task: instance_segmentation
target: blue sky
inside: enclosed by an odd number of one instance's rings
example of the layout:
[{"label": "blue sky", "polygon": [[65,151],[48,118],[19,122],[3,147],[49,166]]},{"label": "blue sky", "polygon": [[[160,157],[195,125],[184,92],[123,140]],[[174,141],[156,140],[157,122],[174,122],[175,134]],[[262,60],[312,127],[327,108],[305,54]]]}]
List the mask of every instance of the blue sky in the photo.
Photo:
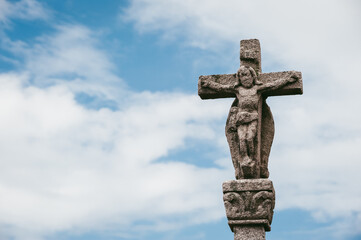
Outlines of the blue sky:
[{"label": "blue sky", "polygon": [[358,71],[361,65],[360,3],[356,1],[278,1],[158,0],[107,1],[84,0],[44,1],[28,0],[10,1],[0,0],[0,239],[8,240],[113,239],[195,240],[234,239],[225,219],[221,187],[222,182],[235,177],[224,132],[225,121],[232,99],[202,101],[197,95],[198,75],[235,73],[239,65],[239,43],[240,39],[257,38],[261,41],[263,72],[297,70],[303,73],[304,95],[268,98],[275,120],[276,134],[270,158],[270,177],[276,189],[276,208],[271,230],[266,239],[361,240],[361,192],[359,176],[361,149],[361,104],[358,97],[361,86]]}]

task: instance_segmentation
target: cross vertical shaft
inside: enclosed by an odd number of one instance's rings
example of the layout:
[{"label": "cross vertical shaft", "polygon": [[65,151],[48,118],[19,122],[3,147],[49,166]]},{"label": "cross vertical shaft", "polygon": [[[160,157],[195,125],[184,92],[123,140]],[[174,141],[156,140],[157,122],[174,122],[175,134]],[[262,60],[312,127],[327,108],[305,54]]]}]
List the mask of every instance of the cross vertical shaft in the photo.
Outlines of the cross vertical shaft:
[{"label": "cross vertical shaft", "polygon": [[[261,62],[261,50],[259,41],[256,39],[251,39],[249,40],[241,40],[240,47],[240,67],[244,66],[247,67],[253,68],[258,77],[262,73]],[[268,171],[261,162],[261,151],[260,147],[261,143],[262,110],[263,100],[263,96],[260,96],[258,103],[258,117],[257,132],[255,141],[255,145],[256,153],[254,161],[255,161],[255,167],[253,175],[254,178],[260,178],[262,173],[262,177],[268,177]]]}]

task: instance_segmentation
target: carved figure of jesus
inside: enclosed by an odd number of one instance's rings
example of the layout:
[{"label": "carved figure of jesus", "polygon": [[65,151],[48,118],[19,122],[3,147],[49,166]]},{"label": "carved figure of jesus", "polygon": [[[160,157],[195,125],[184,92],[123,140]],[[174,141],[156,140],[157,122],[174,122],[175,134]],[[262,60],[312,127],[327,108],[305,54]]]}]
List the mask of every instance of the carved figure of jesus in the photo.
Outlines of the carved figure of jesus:
[{"label": "carved figure of jesus", "polygon": [[276,90],[290,83],[297,81],[298,77],[297,73],[294,71],[290,71],[290,76],[285,77],[269,83],[263,83],[259,81],[255,70],[249,66],[241,66],[237,72],[237,77],[238,81],[230,85],[222,84],[212,81],[207,81],[207,79],[202,79],[201,83],[201,87],[209,88],[216,91],[221,92],[231,93],[235,94],[238,101],[236,105],[231,107],[231,115],[230,124],[233,126],[228,129],[237,133],[238,137],[241,160],[238,164],[242,169],[244,176],[252,176],[256,162],[256,156],[255,142],[257,138],[257,133],[259,118],[259,108],[258,110],[259,103],[262,99],[262,92],[270,90]]}]

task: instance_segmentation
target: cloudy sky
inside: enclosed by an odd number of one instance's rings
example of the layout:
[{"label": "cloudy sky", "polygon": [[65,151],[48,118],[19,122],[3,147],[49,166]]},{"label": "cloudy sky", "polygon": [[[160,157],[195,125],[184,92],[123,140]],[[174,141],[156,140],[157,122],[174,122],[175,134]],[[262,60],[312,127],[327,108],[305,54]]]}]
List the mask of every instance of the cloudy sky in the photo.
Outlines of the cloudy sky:
[{"label": "cloudy sky", "polygon": [[239,43],[241,39],[257,38],[261,41],[263,72],[297,70],[303,73],[304,95],[268,98],[275,120],[276,133],[270,159],[270,177],[276,189],[276,206],[272,230],[266,237],[270,240],[361,240],[361,158],[361,102],[358,97],[361,87],[359,71],[361,67],[361,1],[314,1],[166,0],[66,0],[62,1],[52,0],[0,0],[0,240],[97,240],[104,239],[203,240],[234,239],[228,227],[222,200],[221,182],[235,178],[224,130],[225,121],[232,99],[202,100],[197,96],[198,75],[233,73],[239,68]]}]

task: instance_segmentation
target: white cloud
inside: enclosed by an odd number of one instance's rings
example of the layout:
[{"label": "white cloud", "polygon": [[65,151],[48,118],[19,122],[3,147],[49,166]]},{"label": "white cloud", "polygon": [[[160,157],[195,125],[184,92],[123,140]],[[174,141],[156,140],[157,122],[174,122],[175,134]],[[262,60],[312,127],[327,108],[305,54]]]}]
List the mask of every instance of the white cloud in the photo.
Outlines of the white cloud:
[{"label": "white cloud", "polygon": [[[81,26],[60,26],[54,35],[40,37],[34,46],[24,43],[9,42],[13,52],[24,58],[24,72],[5,73],[0,75],[0,154],[0,238],[37,239],[61,231],[78,231],[112,229],[122,235],[138,229],[162,230],[222,218],[224,211],[220,196],[221,182],[233,173],[230,168],[203,168],[177,161],[169,156],[170,151],[187,147],[187,141],[205,141],[215,147],[224,132],[215,130],[222,129],[228,103],[223,101],[203,102],[197,96],[178,93],[160,93],[143,92],[137,93],[126,90],[122,81],[112,71],[113,67],[106,54],[97,48],[95,37],[89,29]],[[78,91],[94,94],[99,98],[110,98],[118,102],[120,110],[100,109],[92,110],[76,102],[75,95]],[[168,160],[160,162],[159,157]]]},{"label": "white cloud", "polygon": [[119,77],[114,74],[115,67],[106,54],[100,49],[96,34],[85,27],[80,25],[62,25],[56,27],[56,32],[52,35],[46,35],[38,37],[32,46],[24,42],[7,40],[5,47],[17,56],[21,56],[24,60],[24,65],[21,65],[21,69],[29,75],[29,83],[37,86],[62,85],[66,85],[67,88],[71,88],[73,92],[82,92],[107,99],[116,100],[118,95],[123,96],[126,85]]},{"label": "white cloud", "polygon": [[34,0],[23,0],[14,2],[10,2],[6,0],[0,0],[0,22],[4,23],[8,23],[10,17],[11,18],[17,18],[30,20],[33,19],[45,19],[49,17],[49,13],[43,6],[43,5],[38,2]]},{"label": "white cloud", "polygon": [[[222,52],[226,46],[238,47],[239,39],[259,38],[265,54],[270,55],[273,62],[278,61],[288,67],[312,70],[313,74],[324,71],[332,76],[338,67],[348,67],[344,70],[354,70],[360,58],[358,52],[360,51],[358,44],[361,39],[361,32],[358,27],[360,20],[359,12],[360,4],[356,1],[343,2],[335,1],[301,1],[297,2],[281,0],[277,1],[243,1],[233,0],[223,1],[213,0],[209,1],[205,0],[197,1],[157,0],[153,1],[145,0],[134,0],[128,9],[122,14],[122,18],[132,21],[140,32],[159,31],[166,36],[172,35],[185,37],[191,45],[209,50]],[[269,64],[270,58],[264,58],[264,63]],[[343,61],[348,61],[352,65],[346,65]]]},{"label": "white cloud", "polygon": [[[212,124],[218,124],[219,116],[226,112],[224,103],[207,103],[199,101],[198,97],[181,94],[173,94],[133,93],[134,103],[123,107],[123,111],[112,111],[107,109],[89,110],[76,103],[72,92],[63,86],[56,85],[45,89],[32,86],[22,86],[25,77],[17,74],[1,74],[0,79],[0,115],[0,149],[1,160],[0,177],[0,223],[8,229],[13,229],[19,239],[24,239],[22,234],[37,236],[70,229],[85,230],[91,228],[106,228],[108,224],[122,228],[140,220],[149,220],[155,229],[161,228],[163,224],[185,224],[184,218],[191,223],[214,219],[224,216],[219,196],[220,184],[219,179],[224,179],[231,173],[231,169],[203,168],[179,162],[153,162],[158,158],[167,156],[170,150],[184,146],[187,139],[200,139],[217,144],[218,133],[213,132]],[[179,218],[173,221],[169,217]],[[1,229],[2,235],[6,231]]]},{"label": "white cloud", "polygon": [[[213,0],[196,1],[134,0],[128,9],[122,13],[122,18],[132,22],[140,32],[158,31],[168,40],[185,39],[189,45],[216,52],[224,58],[224,52],[239,52],[239,39],[260,38],[263,55],[263,67],[275,71],[294,69],[303,71],[304,93],[303,97],[276,97],[269,100],[276,122],[276,135],[270,161],[271,175],[276,187],[277,197],[277,206],[278,210],[296,207],[312,211],[318,219],[325,218],[359,222],[361,213],[361,195],[358,184],[361,153],[359,149],[361,138],[360,115],[361,104],[357,97],[361,84],[357,77],[361,58],[360,4],[356,1],[341,2],[337,1],[242,1],[235,0],[223,1]],[[337,225],[344,232],[361,232],[360,228]]]}]

